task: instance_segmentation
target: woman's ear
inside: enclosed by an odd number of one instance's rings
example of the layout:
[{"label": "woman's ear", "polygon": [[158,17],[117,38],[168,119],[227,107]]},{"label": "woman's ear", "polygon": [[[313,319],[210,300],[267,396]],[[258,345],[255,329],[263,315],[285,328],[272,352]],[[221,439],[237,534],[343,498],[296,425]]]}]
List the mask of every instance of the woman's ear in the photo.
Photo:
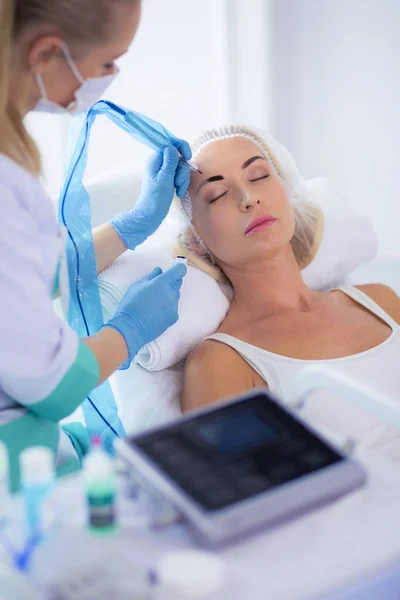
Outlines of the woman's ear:
[{"label": "woman's ear", "polygon": [[30,69],[35,73],[43,74],[52,68],[55,62],[59,57],[62,51],[63,41],[60,37],[53,35],[45,35],[38,38],[32,42],[28,50],[28,54],[27,58]]},{"label": "woman's ear", "polygon": [[201,243],[198,236],[192,226],[189,226],[186,230],[183,237],[183,240],[186,246],[197,256],[204,259],[209,258],[204,247]]}]

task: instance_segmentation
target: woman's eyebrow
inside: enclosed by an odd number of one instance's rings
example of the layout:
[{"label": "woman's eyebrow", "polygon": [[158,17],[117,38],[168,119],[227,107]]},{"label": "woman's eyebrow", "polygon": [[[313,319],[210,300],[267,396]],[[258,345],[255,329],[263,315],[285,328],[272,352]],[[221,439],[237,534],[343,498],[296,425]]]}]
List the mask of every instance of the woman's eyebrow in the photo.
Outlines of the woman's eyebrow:
[{"label": "woman's eyebrow", "polygon": [[210,182],[219,181],[224,179],[225,178],[221,175],[214,175],[216,176],[212,176],[202,181],[198,189],[198,191],[206,184]]},{"label": "woman's eyebrow", "polygon": [[251,164],[255,161],[259,159],[264,160],[265,162],[266,158],[265,157],[257,155],[250,158],[244,162],[241,168],[242,168],[242,170],[246,169]]}]

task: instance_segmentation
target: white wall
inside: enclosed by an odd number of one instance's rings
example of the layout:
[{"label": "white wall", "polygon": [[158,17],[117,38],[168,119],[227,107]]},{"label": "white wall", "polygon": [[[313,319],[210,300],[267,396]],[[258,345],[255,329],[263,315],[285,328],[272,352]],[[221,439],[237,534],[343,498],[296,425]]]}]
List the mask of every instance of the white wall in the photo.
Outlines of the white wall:
[{"label": "white wall", "polygon": [[[189,2],[182,0],[144,0],[143,5],[143,19],[138,33],[128,54],[121,62],[121,75],[106,94],[108,99],[145,114],[159,121],[179,137],[190,137],[211,124],[217,123],[225,118],[226,110],[224,85],[219,84],[218,78],[224,58],[223,49],[223,39],[217,34],[220,24],[220,14],[223,4],[220,0],[215,1]],[[94,129],[91,157],[87,174],[89,177],[113,166],[122,167],[130,163],[134,164],[150,153],[108,122],[103,122]]]},{"label": "white wall", "polygon": [[57,197],[62,180],[64,168],[66,144],[67,142],[69,124],[71,120],[69,116],[50,115],[43,113],[30,113],[26,119],[26,124],[28,129],[33,136],[41,152],[44,177],[43,183],[49,194],[53,197]]},{"label": "white wall", "polygon": [[400,0],[272,0],[272,87],[273,91],[272,116],[273,132],[290,148],[305,176],[323,175],[329,178],[356,207],[372,218],[379,236],[381,257],[400,257],[400,200],[399,179],[400,153]]}]

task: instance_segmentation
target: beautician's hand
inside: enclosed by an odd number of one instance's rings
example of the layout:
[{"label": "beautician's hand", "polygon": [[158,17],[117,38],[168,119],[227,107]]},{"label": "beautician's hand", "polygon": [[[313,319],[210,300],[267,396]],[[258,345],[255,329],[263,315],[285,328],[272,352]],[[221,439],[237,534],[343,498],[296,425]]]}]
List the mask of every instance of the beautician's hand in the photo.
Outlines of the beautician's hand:
[{"label": "beautician's hand", "polygon": [[185,159],[189,160],[191,156],[191,150],[189,144],[183,140],[176,139],[175,146],[170,145],[162,152],[151,157],[147,165],[140,195],[136,203],[130,211],[120,214],[110,222],[124,242],[127,248],[132,250],[147,239],[150,235],[156,231],[167,215],[173,199],[175,189],[179,197],[184,197],[190,182],[190,170],[187,164],[179,160],[178,150]]},{"label": "beautician's hand", "polygon": [[149,275],[143,279],[131,285],[120,303],[114,316],[106,325],[118,330],[124,338],[128,349],[129,359],[120,367],[123,369],[128,367],[135,356],[143,346],[157,338],[178,320],[178,306],[183,279],[187,271],[185,264],[177,264],[163,273],[161,269],[157,268]]}]

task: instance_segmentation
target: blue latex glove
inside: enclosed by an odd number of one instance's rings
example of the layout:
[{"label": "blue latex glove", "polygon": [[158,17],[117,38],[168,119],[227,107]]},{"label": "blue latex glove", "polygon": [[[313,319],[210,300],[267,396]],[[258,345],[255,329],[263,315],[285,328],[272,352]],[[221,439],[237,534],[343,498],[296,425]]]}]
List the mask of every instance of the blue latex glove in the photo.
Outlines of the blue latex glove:
[{"label": "blue latex glove", "polygon": [[143,279],[131,285],[120,303],[114,316],[105,326],[109,326],[119,331],[126,341],[129,355],[128,360],[120,367],[125,370],[139,351],[144,345],[156,339],[178,320],[178,306],[183,278],[188,270],[184,264],[177,264],[163,273],[161,269],[157,268],[149,275]]},{"label": "blue latex glove", "polygon": [[67,434],[71,441],[76,451],[81,465],[83,459],[90,450],[90,439],[88,431],[84,425],[79,422],[70,422],[65,424],[61,425],[61,429]]},{"label": "blue latex glove", "polygon": [[177,140],[176,147],[172,145],[166,147],[163,152],[157,153],[150,158],[145,173],[139,198],[131,210],[120,214],[110,221],[125,244],[127,248],[133,250],[155,232],[167,215],[173,199],[175,191],[179,197],[184,197],[190,182],[190,170],[188,165],[180,160],[178,150],[185,159],[189,160],[191,156],[191,150],[189,144],[182,140]]}]

